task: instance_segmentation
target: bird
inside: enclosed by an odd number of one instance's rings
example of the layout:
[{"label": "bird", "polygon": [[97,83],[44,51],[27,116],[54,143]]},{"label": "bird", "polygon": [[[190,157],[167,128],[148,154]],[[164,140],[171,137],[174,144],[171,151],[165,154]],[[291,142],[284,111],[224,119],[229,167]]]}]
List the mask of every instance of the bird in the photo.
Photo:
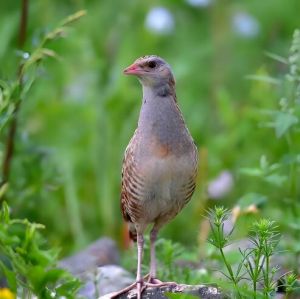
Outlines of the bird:
[{"label": "bird", "polygon": [[[137,127],[125,151],[122,167],[121,198],[121,209],[124,220],[128,223],[130,238],[137,242],[137,253],[138,257],[136,281],[130,288],[136,288],[138,299],[140,299],[143,289],[148,286],[160,286],[166,284],[157,279],[156,274],[157,267],[156,263],[155,244],[159,230],[177,215],[190,200],[195,190],[198,160],[198,151],[193,139],[186,125],[182,114],[179,108],[176,96],[174,75],[169,64],[159,56],[153,55],[148,55],[139,58],[122,72],[126,75],[132,75],[137,77],[142,86],[143,94],[141,107]],[[148,225],[152,225],[150,236],[150,270],[147,283],[143,278],[141,270],[144,241],[144,233]]]}]

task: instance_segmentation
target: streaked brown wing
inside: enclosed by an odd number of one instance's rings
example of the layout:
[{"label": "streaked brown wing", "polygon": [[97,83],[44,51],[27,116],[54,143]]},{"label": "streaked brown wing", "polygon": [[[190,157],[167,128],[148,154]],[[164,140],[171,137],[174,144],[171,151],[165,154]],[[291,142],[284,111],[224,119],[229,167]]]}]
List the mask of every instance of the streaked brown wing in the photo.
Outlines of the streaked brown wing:
[{"label": "streaked brown wing", "polygon": [[121,199],[121,209],[124,220],[126,221],[136,223],[142,216],[141,202],[142,196],[143,184],[144,184],[143,180],[138,173],[135,165],[134,150],[136,145],[137,131],[136,130],[125,151],[122,170],[122,176]]},{"label": "streaked brown wing", "polygon": [[198,163],[198,151],[196,146],[194,146],[193,158],[194,162],[194,171],[187,179],[185,183],[182,187],[180,191],[183,196],[182,205],[181,209],[182,208],[189,202],[195,190],[197,177]]}]

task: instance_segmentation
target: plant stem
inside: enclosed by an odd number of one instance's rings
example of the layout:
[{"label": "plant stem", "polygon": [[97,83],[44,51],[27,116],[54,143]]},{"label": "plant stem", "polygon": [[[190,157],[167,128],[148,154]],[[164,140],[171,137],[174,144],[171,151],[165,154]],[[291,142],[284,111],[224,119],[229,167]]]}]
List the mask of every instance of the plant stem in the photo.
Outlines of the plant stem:
[{"label": "plant stem", "polygon": [[[23,82],[23,76],[21,71],[22,69],[22,64],[19,65],[18,71],[19,91],[18,98],[15,105],[13,114],[9,129],[8,128],[8,133],[5,148],[5,153],[3,159],[2,180],[0,184],[0,187],[7,183],[9,180],[10,171],[11,167],[11,162],[14,154],[15,144],[15,138],[17,129],[18,117],[18,113],[20,108],[21,100],[20,95],[21,97],[21,93]],[[26,40],[27,27],[29,0],[22,0],[21,7],[18,45],[21,50],[23,48]]]},{"label": "plant stem", "polygon": [[262,241],[259,242],[258,252],[254,254],[256,255],[254,261],[254,267],[253,284],[254,298],[257,298],[257,283],[259,279],[259,276],[263,266],[263,261],[261,266],[260,263],[262,255]]},{"label": "plant stem", "polygon": [[232,269],[227,260],[224,253],[223,248],[220,241],[221,240],[221,236],[223,233],[221,229],[220,230],[220,225],[217,225],[217,234],[218,238],[219,246],[220,253],[224,262],[228,272],[231,279],[234,284],[235,290],[238,296],[238,298],[241,298],[241,296],[238,290],[238,282],[236,279],[236,278],[233,273]]},{"label": "plant stem", "polygon": [[19,30],[19,46],[21,49],[24,45],[26,40],[27,24],[28,16],[29,0],[22,0],[21,8],[21,12]]},{"label": "plant stem", "polygon": [[266,273],[265,282],[266,295],[267,299],[269,296],[268,296],[270,289],[270,283],[269,274],[270,268],[269,270],[270,257],[268,256],[266,256],[266,271],[265,269]]},{"label": "plant stem", "polygon": [[238,283],[235,277],[234,276],[232,269],[227,260],[225,256],[222,248],[219,248],[221,255],[226,267],[232,281],[234,285],[235,290],[238,297],[238,298],[242,298],[240,293],[238,289]]}]

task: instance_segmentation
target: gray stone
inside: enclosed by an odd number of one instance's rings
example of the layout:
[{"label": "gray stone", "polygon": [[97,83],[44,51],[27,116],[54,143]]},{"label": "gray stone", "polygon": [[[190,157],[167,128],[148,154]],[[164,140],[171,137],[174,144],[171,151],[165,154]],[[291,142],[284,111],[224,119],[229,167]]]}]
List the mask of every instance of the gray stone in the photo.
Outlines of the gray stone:
[{"label": "gray stone", "polygon": [[95,271],[91,271],[86,273],[80,277],[83,282],[85,282],[84,286],[81,289],[79,293],[82,297],[89,299],[93,299],[104,295],[109,293],[118,291],[133,283],[135,280],[133,276],[128,272],[119,266],[115,265],[107,265],[102,267],[98,267]]},{"label": "gray stone", "polygon": [[59,266],[67,270],[76,276],[81,274],[92,269],[94,270],[98,268],[97,267],[110,264],[119,264],[120,259],[118,250],[116,245],[114,241],[108,238],[104,237],[96,241],[80,252],[72,256],[68,257],[64,259],[59,262]]},{"label": "gray stone", "polygon": [[[167,292],[173,293],[190,295],[196,298],[207,299],[219,299],[223,298],[217,287],[213,286],[203,285],[190,285],[180,284],[178,285],[171,285],[159,287],[149,287],[143,291],[142,295],[142,299],[165,299],[169,298],[164,295]],[[113,293],[108,294],[99,298],[100,299],[112,299],[110,298],[119,299],[135,299],[137,298],[135,289],[132,290],[125,293],[115,297]]]},{"label": "gray stone", "polygon": [[[79,298],[92,299],[100,298],[105,299],[112,298],[114,293],[132,284],[135,280],[132,274],[117,265],[119,262],[119,253],[114,241],[108,238],[101,238],[80,252],[59,262],[59,266],[66,269],[74,275],[81,279],[83,285],[79,292]],[[166,292],[189,294],[201,299],[216,298],[222,298],[220,293],[216,286],[195,285],[195,286],[180,284],[159,287],[155,288],[147,288],[143,293],[143,299],[163,299],[168,298],[163,294]],[[135,288],[115,298],[117,299],[132,299],[136,298]]]}]

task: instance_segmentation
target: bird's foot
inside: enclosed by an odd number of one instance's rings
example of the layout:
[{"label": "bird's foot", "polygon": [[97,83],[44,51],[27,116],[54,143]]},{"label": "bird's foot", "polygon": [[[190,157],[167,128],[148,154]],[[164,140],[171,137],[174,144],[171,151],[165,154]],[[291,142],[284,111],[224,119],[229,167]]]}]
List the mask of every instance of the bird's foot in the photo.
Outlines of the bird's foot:
[{"label": "bird's foot", "polygon": [[128,292],[132,290],[136,289],[137,297],[137,299],[141,299],[142,297],[142,293],[147,286],[145,285],[144,281],[137,281],[125,288],[112,294],[113,295],[109,298],[113,299],[119,297],[119,296]]},{"label": "bird's foot", "polygon": [[155,287],[170,286],[174,286],[179,287],[179,285],[175,282],[163,282],[156,278],[149,276],[148,277],[148,281],[143,284],[147,287]]},{"label": "bird's foot", "polygon": [[163,282],[156,278],[149,276],[147,282],[154,285],[159,285],[163,283]]}]

